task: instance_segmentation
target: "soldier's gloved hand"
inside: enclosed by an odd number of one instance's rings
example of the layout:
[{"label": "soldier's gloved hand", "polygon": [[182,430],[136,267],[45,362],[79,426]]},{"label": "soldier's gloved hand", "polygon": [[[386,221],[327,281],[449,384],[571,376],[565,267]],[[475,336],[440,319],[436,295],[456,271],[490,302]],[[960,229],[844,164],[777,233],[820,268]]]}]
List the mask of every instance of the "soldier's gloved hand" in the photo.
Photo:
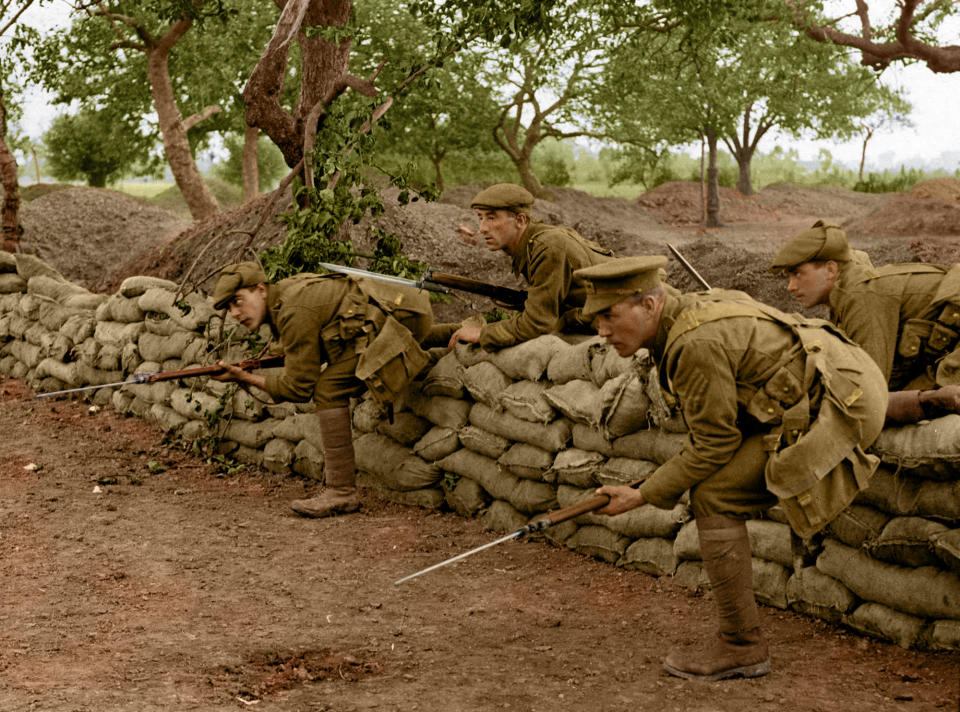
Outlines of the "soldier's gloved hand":
[{"label": "soldier's gloved hand", "polygon": [[960,385],[949,385],[938,389],[921,391],[919,397],[925,416],[929,418],[934,418],[953,413],[960,413]]}]

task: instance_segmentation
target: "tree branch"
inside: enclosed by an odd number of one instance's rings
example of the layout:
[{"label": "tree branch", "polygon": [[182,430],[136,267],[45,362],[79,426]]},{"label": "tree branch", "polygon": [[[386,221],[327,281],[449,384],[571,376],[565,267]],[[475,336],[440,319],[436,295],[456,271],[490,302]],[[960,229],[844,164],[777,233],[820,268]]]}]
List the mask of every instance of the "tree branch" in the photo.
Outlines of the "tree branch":
[{"label": "tree branch", "polygon": [[199,123],[209,118],[213,115],[218,113],[222,110],[220,106],[212,105],[207,107],[201,112],[193,115],[183,120],[182,121],[183,131],[188,131]]},{"label": "tree branch", "polygon": [[[16,24],[23,13],[33,4],[34,0],[27,0],[11,19],[0,29],[0,36],[4,35],[10,27]],[[6,7],[4,7],[4,15],[6,11]]]}]

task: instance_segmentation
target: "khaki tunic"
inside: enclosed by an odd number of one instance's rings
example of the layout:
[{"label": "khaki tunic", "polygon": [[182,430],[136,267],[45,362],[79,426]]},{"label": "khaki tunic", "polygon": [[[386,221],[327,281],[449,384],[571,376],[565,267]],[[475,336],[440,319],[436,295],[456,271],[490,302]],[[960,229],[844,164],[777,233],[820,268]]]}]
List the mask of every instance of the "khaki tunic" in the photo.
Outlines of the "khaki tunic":
[{"label": "khaki tunic", "polygon": [[829,298],[832,320],[876,361],[888,381],[890,389],[923,388],[959,383],[960,353],[956,353],[960,323],[960,271],[940,265],[926,264],[894,264],[873,268],[852,262],[844,265]]},{"label": "khaki tunic", "polygon": [[576,331],[589,329],[590,321],[583,318],[581,312],[586,296],[585,283],[572,275],[575,270],[604,262],[612,257],[612,252],[584,238],[570,228],[532,222],[523,233],[513,255],[512,272],[528,282],[527,297],[522,310],[514,318],[484,325],[478,344],[487,349],[497,349],[516,344],[553,331],[566,330]]},{"label": "khaki tunic", "polygon": [[681,452],[663,464],[638,488],[645,499],[658,507],[672,508],[684,492],[689,489],[695,516],[752,516],[780,501],[797,533],[808,537],[849,504],[858,490],[865,487],[878,462],[864,453],[882,429],[888,393],[881,373],[868,356],[824,321],[783,314],[738,292],[716,290],[706,293],[666,297],[653,352],[664,388],[675,396],[690,434]]},{"label": "khaki tunic", "polygon": [[361,354],[378,335],[372,324],[384,325],[387,313],[391,315],[420,342],[428,332],[432,321],[428,295],[417,290],[339,275],[299,274],[268,286],[267,311],[271,328],[285,355],[282,373],[266,375],[266,389],[275,400],[303,402],[313,399],[321,409],[348,406],[350,397],[360,395],[366,386],[356,375]]}]

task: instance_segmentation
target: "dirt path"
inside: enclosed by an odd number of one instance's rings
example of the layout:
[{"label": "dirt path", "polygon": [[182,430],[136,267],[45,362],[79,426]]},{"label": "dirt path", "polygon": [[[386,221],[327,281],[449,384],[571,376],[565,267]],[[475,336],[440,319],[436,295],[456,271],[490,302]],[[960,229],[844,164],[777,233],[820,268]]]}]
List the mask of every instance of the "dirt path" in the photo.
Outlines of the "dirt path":
[{"label": "dirt path", "polygon": [[256,709],[282,711],[426,710],[447,712],[581,710],[858,711],[960,710],[960,663],[955,656],[904,651],[812,619],[763,607],[763,625],[773,644],[774,673],[763,679],[703,685],[676,680],[661,672],[659,661],[673,642],[688,642],[710,630],[712,597],[690,594],[668,580],[620,570],[543,543],[510,543],[396,587],[394,579],[495,538],[474,520],[393,505],[365,492],[362,514],[313,522],[291,516],[285,503],[305,492],[304,481],[257,472],[223,475],[183,451],[167,448],[154,426],[107,410],[93,414],[79,401],[32,401],[20,382],[0,379],[0,554],[3,594],[0,603],[0,711],[82,712]]}]

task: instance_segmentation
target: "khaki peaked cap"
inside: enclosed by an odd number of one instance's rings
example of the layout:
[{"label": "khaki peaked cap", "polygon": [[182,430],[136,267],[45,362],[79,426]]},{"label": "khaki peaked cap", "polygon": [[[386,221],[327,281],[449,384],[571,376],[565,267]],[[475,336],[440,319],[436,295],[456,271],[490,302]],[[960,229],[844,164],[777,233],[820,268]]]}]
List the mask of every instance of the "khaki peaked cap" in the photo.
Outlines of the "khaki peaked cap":
[{"label": "khaki peaked cap", "polygon": [[845,262],[851,259],[852,255],[846,235],[843,229],[836,225],[819,219],[812,227],[800,233],[787,242],[774,257],[770,269],[775,273],[794,268],[806,262],[832,260],[838,262]]},{"label": "khaki peaked cap", "polygon": [[501,183],[492,185],[481,191],[473,198],[470,205],[471,209],[482,209],[491,210],[504,209],[519,213],[527,214],[535,199],[531,193],[522,187],[511,183]]},{"label": "khaki peaked cap", "polygon": [[263,270],[258,263],[251,261],[227,265],[222,269],[217,279],[213,292],[214,308],[219,309],[226,308],[238,289],[252,287],[267,281]]},{"label": "khaki peaked cap", "polygon": [[635,294],[647,291],[661,284],[668,258],[661,255],[651,255],[615,259],[596,265],[576,270],[573,275],[585,282],[587,296],[582,312],[584,316],[592,316]]}]

